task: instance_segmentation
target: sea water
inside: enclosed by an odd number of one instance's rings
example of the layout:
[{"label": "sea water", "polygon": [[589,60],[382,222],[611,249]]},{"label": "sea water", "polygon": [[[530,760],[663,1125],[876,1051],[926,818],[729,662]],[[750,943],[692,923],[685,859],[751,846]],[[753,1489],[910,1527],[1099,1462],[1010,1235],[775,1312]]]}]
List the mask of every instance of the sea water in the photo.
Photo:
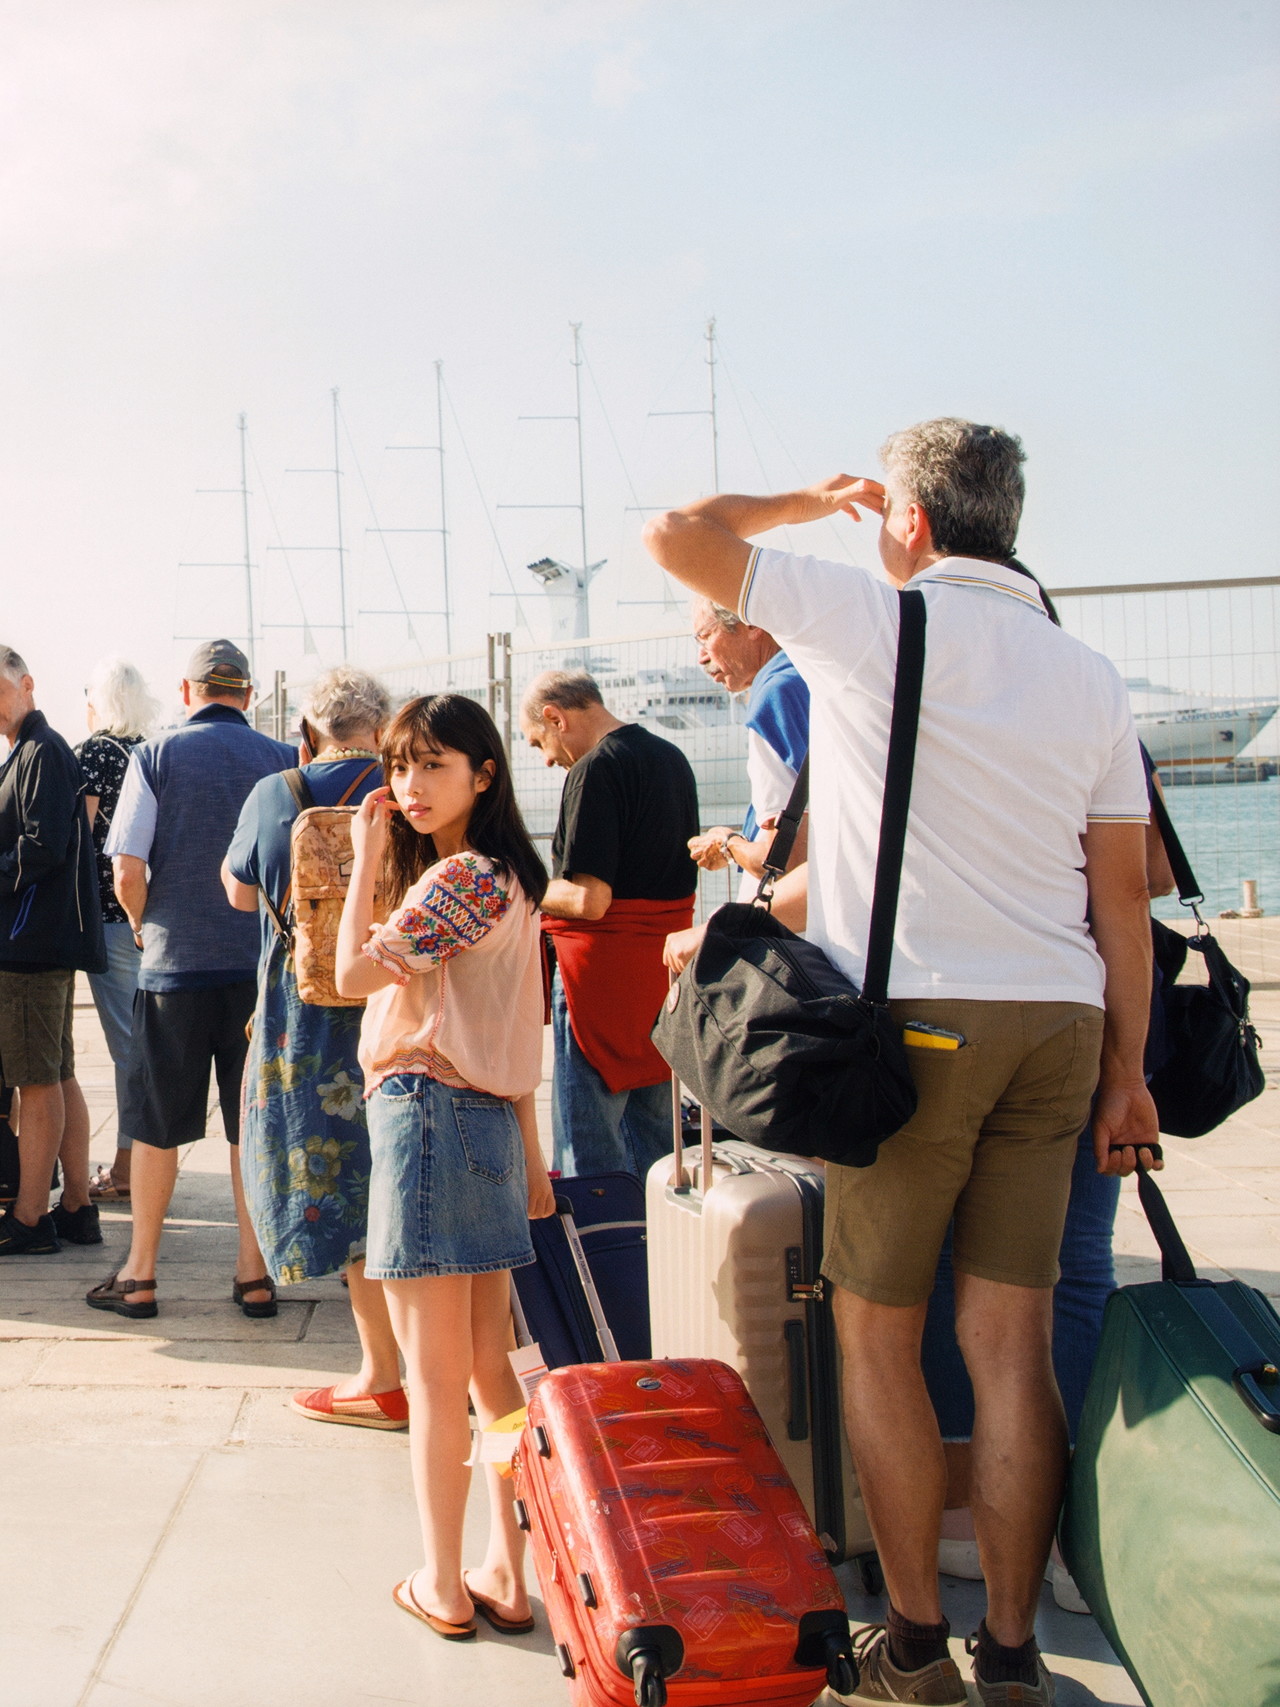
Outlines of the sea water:
[{"label": "sea water", "polygon": [[[1242,882],[1250,878],[1258,883],[1258,904],[1266,913],[1280,913],[1280,777],[1263,781],[1195,784],[1166,788],[1165,798],[1169,813],[1206,900],[1201,910],[1207,917],[1242,906]],[[1173,917],[1182,911],[1175,895],[1155,903],[1156,916]]]}]

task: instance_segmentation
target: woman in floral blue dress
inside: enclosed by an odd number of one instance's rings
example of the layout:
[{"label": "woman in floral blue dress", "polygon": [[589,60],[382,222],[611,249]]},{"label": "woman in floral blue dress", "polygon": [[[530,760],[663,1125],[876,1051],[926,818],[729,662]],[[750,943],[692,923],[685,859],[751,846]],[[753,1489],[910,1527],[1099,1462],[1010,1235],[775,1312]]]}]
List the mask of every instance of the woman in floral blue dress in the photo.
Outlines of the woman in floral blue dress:
[{"label": "woman in floral blue dress", "polygon": [[[293,1396],[293,1408],[318,1420],[381,1428],[404,1428],[408,1413],[381,1283],[364,1278],[370,1153],[357,1054],[362,1012],[359,1007],[322,1007],[301,1002],[289,953],[264,906],[258,1001],[246,1069],[240,1156],[247,1202],[270,1273],[280,1284],[295,1284],[344,1270],[363,1355],[359,1372],[333,1386]],[[380,683],[364,672],[342,665],[314,682],[303,713],[303,739],[314,757],[300,768],[315,805],[356,804],[383,781],[377,746],[390,701]],[[224,883],[233,906],[256,909],[264,892],[279,913],[290,879],[290,832],[299,809],[284,774],[263,778],[246,800],[223,870]]]}]

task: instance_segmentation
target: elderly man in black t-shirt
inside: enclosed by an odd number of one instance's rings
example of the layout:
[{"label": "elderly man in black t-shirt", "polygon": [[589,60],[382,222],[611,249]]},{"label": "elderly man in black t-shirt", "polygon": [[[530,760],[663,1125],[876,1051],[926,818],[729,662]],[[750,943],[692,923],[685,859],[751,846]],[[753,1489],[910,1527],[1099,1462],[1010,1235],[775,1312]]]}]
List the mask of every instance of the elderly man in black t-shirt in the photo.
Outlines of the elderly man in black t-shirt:
[{"label": "elderly man in black t-shirt", "polygon": [[555,950],[557,969],[552,995],[555,1059],[552,1106],[555,1167],[568,1176],[628,1170],[643,1179],[648,1167],[672,1146],[667,1068],[648,1037],[667,988],[661,950],[667,933],[690,925],[697,875],[687,844],[699,827],[695,778],[686,757],[674,744],[610,714],[594,679],[584,672],[553,671],[535,678],[524,698],[520,725],[531,746],[568,771],[552,848],[554,874],[543,902],[544,926]]}]

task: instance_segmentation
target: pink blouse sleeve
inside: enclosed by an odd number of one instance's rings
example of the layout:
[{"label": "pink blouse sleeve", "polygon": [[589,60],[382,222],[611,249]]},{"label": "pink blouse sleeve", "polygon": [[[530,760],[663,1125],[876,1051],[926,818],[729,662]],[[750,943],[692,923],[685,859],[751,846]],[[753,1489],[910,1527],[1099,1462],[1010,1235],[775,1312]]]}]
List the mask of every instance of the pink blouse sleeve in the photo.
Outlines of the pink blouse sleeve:
[{"label": "pink blouse sleeve", "polygon": [[374,926],[362,952],[403,979],[414,972],[427,970],[476,945],[498,924],[507,911],[511,900],[490,869],[475,856],[463,853],[441,866],[421,896],[397,911],[385,924]]}]

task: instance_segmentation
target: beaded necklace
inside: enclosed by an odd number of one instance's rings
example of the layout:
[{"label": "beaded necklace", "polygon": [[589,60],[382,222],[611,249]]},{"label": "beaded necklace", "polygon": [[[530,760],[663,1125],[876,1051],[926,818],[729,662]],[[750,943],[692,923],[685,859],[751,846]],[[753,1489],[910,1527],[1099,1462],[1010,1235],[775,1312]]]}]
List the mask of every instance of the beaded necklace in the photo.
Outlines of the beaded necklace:
[{"label": "beaded necklace", "polygon": [[381,756],[372,750],[360,748],[327,748],[314,756],[313,762],[324,762],[363,758],[376,760]]}]

